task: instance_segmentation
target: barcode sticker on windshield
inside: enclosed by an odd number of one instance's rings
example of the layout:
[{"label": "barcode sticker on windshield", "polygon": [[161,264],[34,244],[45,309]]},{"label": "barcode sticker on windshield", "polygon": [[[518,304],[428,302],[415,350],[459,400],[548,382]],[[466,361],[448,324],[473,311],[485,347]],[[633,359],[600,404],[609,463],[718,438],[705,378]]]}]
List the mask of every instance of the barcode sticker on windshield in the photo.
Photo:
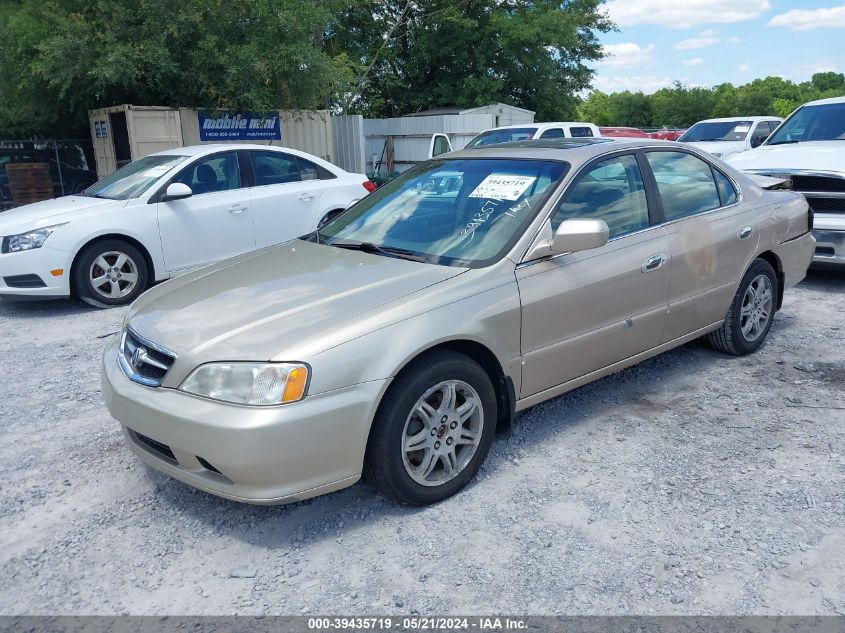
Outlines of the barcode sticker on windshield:
[{"label": "barcode sticker on windshield", "polygon": [[482,198],[514,201],[520,198],[525,191],[536,181],[536,177],[499,174],[491,174],[482,181],[469,196],[472,198]]}]

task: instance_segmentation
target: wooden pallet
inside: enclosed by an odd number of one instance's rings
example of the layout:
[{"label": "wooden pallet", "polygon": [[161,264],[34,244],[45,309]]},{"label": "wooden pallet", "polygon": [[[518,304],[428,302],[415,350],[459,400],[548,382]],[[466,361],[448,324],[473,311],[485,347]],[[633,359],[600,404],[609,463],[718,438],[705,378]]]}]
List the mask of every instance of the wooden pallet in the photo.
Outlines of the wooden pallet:
[{"label": "wooden pallet", "polygon": [[13,205],[18,206],[54,198],[54,191],[48,163],[8,163],[5,167]]}]

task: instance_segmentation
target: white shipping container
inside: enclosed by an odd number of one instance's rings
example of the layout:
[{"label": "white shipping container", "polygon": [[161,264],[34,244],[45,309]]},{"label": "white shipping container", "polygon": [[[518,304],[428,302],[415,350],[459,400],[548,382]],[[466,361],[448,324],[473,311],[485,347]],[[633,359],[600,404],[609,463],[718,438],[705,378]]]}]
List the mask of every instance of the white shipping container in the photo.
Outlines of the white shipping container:
[{"label": "white shipping container", "polygon": [[191,108],[174,108],[151,106],[121,105],[89,111],[89,120],[97,167],[98,177],[102,178],[129,162],[158,151],[186,146],[217,142],[235,142],[282,146],[305,151],[329,161],[333,160],[332,120],[328,110],[310,111],[278,111],[281,129],[281,140],[227,141],[201,141],[198,111]]},{"label": "white shipping container", "polygon": [[98,177],[102,178],[127,163],[152,153],[182,146],[182,135],[179,111],[171,108],[152,106],[135,106],[125,104],[116,106],[89,111],[89,121],[97,168]]}]

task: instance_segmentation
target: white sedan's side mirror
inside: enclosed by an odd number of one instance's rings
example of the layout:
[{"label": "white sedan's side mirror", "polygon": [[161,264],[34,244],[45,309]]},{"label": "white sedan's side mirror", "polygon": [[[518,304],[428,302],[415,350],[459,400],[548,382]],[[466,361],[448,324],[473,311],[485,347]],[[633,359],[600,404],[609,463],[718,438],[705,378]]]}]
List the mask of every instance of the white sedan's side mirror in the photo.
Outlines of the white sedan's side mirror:
[{"label": "white sedan's side mirror", "polygon": [[161,201],[164,202],[183,199],[191,197],[193,193],[191,189],[188,185],[181,183],[171,183],[167,188],[165,192],[161,197]]},{"label": "white sedan's side mirror", "polygon": [[551,249],[553,253],[562,253],[583,251],[601,247],[607,243],[609,235],[609,228],[605,221],[600,219],[569,219],[560,224],[552,240]]}]

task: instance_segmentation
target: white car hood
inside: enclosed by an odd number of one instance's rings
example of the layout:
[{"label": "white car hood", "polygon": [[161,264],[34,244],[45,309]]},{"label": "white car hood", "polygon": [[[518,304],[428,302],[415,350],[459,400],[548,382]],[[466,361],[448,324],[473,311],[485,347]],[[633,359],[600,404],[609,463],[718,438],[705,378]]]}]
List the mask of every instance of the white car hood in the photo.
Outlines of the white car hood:
[{"label": "white car hood", "polygon": [[687,144],[701,150],[715,155],[722,156],[745,151],[747,149],[744,141],[716,141],[714,142],[706,141],[700,142],[689,142]]},{"label": "white car hood", "polygon": [[80,196],[66,196],[19,207],[0,213],[0,235],[12,235],[38,228],[64,223],[85,216],[93,210],[101,211],[110,206],[115,209],[123,208],[128,202],[124,200],[113,200]]},{"label": "white car hood", "polygon": [[766,145],[729,157],[726,161],[737,169],[745,171],[752,170],[771,170],[775,172],[779,170],[800,170],[824,172],[836,172],[845,173],[845,141],[809,141],[797,143],[776,145],[770,146]]}]

